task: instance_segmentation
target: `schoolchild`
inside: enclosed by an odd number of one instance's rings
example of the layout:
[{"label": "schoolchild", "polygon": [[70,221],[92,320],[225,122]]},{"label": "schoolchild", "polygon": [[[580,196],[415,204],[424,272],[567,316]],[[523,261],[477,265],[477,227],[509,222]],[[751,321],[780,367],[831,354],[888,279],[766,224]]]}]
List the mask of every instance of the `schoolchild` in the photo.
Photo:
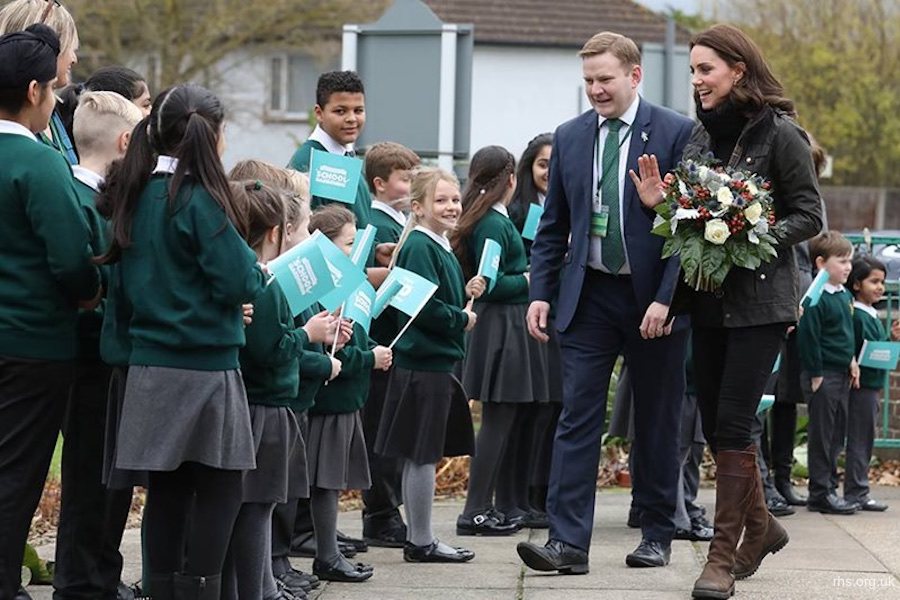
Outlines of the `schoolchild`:
[{"label": "schoolchild", "polygon": [[147,125],[150,151],[129,153],[121,164],[114,167],[104,194],[117,200],[113,207],[111,247],[103,260],[119,263],[122,289],[131,311],[128,333],[132,345],[116,450],[116,468],[149,472],[149,489],[144,516],[146,575],[144,585],[154,598],[219,598],[221,587],[221,573],[234,522],[241,506],[243,471],[256,468],[254,443],[245,388],[239,372],[238,350],[245,342],[242,306],[263,293],[267,278],[240,232],[247,230],[242,209],[236,205],[219,157],[224,147],[224,107],[215,94],[193,84],[172,87],[156,97]]},{"label": "schoolchild", "polygon": [[[72,66],[77,62],[77,53],[79,41],[75,22],[68,10],[57,1],[47,0],[14,0],[0,8],[0,35],[24,30],[29,26],[35,24],[44,24],[51,28],[58,36],[60,45],[54,89],[61,89],[70,83]],[[49,124],[38,135],[40,140],[60,152],[71,165],[77,164],[78,160],[72,141],[63,124],[59,111],[59,101],[57,100]]]},{"label": "schoolchild", "polygon": [[818,303],[814,307],[807,302],[797,328],[798,349],[803,369],[802,379],[809,408],[809,495],[807,508],[811,511],[833,514],[852,514],[857,511],[856,506],[837,495],[836,469],[838,457],[843,441],[850,387],[858,386],[859,370],[854,354],[853,297],[844,285],[851,273],[853,248],[849,241],[838,232],[826,231],[809,241],[810,256],[818,269],[827,271],[828,279]]},{"label": "schoolchild", "polygon": [[508,207],[510,218],[521,233],[532,204],[543,206],[549,180],[549,167],[552,150],[552,133],[541,133],[530,140],[522,154],[518,165],[515,191]]},{"label": "schoolchild", "polygon": [[[300,598],[319,586],[317,576],[294,569],[289,559],[295,524],[300,519],[312,529],[308,498],[309,492],[307,468],[306,441],[308,437],[308,410],[322,384],[340,374],[341,362],[325,353],[323,344],[309,342],[299,357],[299,383],[298,394],[291,404],[299,429],[299,437],[290,458],[288,490],[286,502],[276,504],[272,518],[272,571],[278,585]],[[289,193],[286,204],[284,233],[282,243],[285,252],[309,237],[309,187],[306,175],[290,169],[279,168],[262,161],[252,159],[239,161],[228,175],[232,179],[256,179]],[[294,328],[301,328],[320,312],[311,306],[294,318]],[[349,340],[349,330],[342,330],[339,344]]]},{"label": "schoolchild", "polygon": [[[369,397],[362,411],[363,431],[368,442],[367,447],[372,486],[363,492],[363,537],[370,546],[402,548],[406,540],[406,526],[400,514],[402,463],[396,459],[375,454],[373,447],[382,413],[389,374],[378,370],[372,372]],[[376,244],[397,244],[407,221],[412,170],[420,163],[419,157],[403,145],[392,142],[382,142],[369,147],[365,157],[365,172],[367,183],[373,192],[371,224],[377,228],[375,235]],[[370,337],[381,345],[390,344],[396,334],[396,315],[390,310],[371,323]]]},{"label": "schoolchild", "polygon": [[0,36],[0,186],[0,342],[0,598],[12,598],[19,588],[23,552],[33,513],[39,500],[59,430],[77,354],[77,306],[92,309],[100,300],[99,272],[91,263],[90,233],[79,207],[70,167],[61,156],[36,140],[36,134],[46,128],[55,104],[53,91],[60,48],[59,37],[46,25],[32,25],[25,30]]},{"label": "schoolchild", "polygon": [[[341,490],[369,488],[370,482],[365,440],[362,428],[360,411],[368,396],[370,372],[374,369],[386,370],[390,368],[393,354],[390,349],[372,342],[362,325],[354,323],[352,339],[334,355],[341,361],[341,373],[327,386],[320,388],[314,403],[309,409],[308,463],[309,467],[310,503],[317,549],[312,572],[320,579],[330,581],[361,582],[371,577],[374,569],[361,563],[352,564],[338,551],[337,518],[339,494]],[[356,233],[356,226],[353,214],[341,205],[328,205],[315,210],[310,221],[310,231],[320,231],[346,254],[350,254]]]},{"label": "schoolchild", "polygon": [[[844,481],[844,499],[865,511],[885,511],[889,506],[870,497],[868,472],[873,450],[880,394],[888,374],[886,370],[860,366],[859,385],[850,390],[847,417],[846,454]],[[889,337],[875,308],[875,304],[884,299],[886,268],[883,263],[867,255],[854,261],[848,283],[854,297],[853,323],[855,340],[854,355],[859,356],[864,341],[887,341]],[[893,321],[889,339],[900,340],[900,321]]]},{"label": "schoolchild", "polygon": [[384,408],[375,444],[375,453],[403,460],[402,497],[407,519],[407,540],[403,551],[406,562],[465,562],[475,557],[469,549],[452,547],[434,538],[431,520],[436,464],[444,456],[471,455],[474,450],[474,437],[467,396],[454,372],[457,364],[465,355],[465,332],[473,330],[477,317],[465,297],[478,298],[486,288],[484,278],[474,277],[467,283],[446,235],[457,226],[462,210],[458,180],[444,170],[428,168],[418,170],[411,184],[411,216],[395,254],[396,266],[412,271],[438,285],[437,290],[395,345],[395,364],[389,379]]},{"label": "schoolchild", "polygon": [[[123,560],[119,548],[131,504],[131,489],[108,490],[102,480],[104,453],[104,431],[106,423],[110,368],[100,360],[99,344],[103,314],[102,305],[91,311],[80,311],[78,318],[79,349],[76,372],[62,426],[64,440],[61,466],[62,492],[54,574],[55,593],[58,598],[113,597],[120,581]],[[110,164],[124,156],[133,128],[142,118],[140,110],[128,100],[114,92],[89,92],[82,96],[74,118],[74,139],[81,147],[80,163],[72,168],[80,207],[90,228],[92,255],[99,256],[105,253],[109,241],[108,222],[98,211],[96,199]],[[102,270],[104,290],[108,288],[108,268]]]},{"label": "schoolchild", "polygon": [[[335,319],[326,313],[319,314],[300,328],[296,328],[286,297],[278,282],[273,280],[255,300],[252,321],[245,329],[246,344],[240,351],[241,373],[247,392],[256,458],[256,469],[245,472],[243,480],[243,503],[235,523],[223,580],[223,598],[260,598],[267,600],[282,597],[276,585],[272,570],[271,547],[271,521],[274,505],[287,501],[292,457],[299,440],[299,428],[291,406],[297,396],[299,384],[299,357],[310,342],[325,342],[334,331]],[[256,254],[260,263],[266,263],[281,254],[286,226],[286,194],[256,180],[231,183],[232,191],[237,202],[243,205],[248,217],[246,241]]]},{"label": "schoolchild", "polygon": [[60,100],[57,111],[68,136],[73,142],[76,154],[80,157],[77,141],[74,136],[73,127],[74,113],[79,104],[79,99],[84,93],[102,91],[115,92],[133,103],[140,111],[143,117],[149,116],[152,100],[146,79],[134,70],[123,66],[113,65],[102,67],[93,72],[83,83],[71,83],[59,91],[58,96]]}]

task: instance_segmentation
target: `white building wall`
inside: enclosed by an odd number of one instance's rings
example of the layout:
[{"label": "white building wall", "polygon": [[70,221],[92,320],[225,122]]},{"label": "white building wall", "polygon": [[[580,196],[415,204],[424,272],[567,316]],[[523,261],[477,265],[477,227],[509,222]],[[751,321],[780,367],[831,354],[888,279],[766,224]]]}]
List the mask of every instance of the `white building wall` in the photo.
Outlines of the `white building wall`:
[{"label": "white building wall", "polygon": [[518,158],[530,139],[543,132],[552,132],[560,124],[576,116],[589,107],[583,92],[581,62],[574,49],[511,47],[476,45],[473,60],[473,80],[471,134],[471,153],[484,146],[494,144],[504,146]]}]

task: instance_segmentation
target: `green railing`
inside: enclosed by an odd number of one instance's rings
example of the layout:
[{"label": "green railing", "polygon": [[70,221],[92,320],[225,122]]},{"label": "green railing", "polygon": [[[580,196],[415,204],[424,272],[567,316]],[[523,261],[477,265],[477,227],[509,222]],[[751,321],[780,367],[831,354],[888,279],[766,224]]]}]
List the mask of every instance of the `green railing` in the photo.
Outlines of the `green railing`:
[{"label": "green railing", "polygon": [[[882,403],[882,418],[881,435],[875,439],[875,448],[900,448],[900,439],[889,437],[890,411],[890,375],[885,380]],[[886,308],[885,319],[886,328],[889,332],[894,313],[900,312],[900,280],[885,281]],[[855,246],[859,244],[867,244],[870,250],[873,245],[900,245],[900,237],[870,235],[866,234],[845,234],[846,238]]]}]

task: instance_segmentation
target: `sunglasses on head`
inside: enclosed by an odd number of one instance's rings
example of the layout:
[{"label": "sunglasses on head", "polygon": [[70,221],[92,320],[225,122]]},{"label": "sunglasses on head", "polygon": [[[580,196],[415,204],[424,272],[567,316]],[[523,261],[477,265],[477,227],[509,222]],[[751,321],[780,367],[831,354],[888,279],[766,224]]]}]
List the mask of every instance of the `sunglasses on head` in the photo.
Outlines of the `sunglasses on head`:
[{"label": "sunglasses on head", "polygon": [[62,6],[59,0],[44,0],[46,4],[46,7],[43,12],[39,22],[42,24],[44,24],[50,13],[55,6],[60,7]]}]

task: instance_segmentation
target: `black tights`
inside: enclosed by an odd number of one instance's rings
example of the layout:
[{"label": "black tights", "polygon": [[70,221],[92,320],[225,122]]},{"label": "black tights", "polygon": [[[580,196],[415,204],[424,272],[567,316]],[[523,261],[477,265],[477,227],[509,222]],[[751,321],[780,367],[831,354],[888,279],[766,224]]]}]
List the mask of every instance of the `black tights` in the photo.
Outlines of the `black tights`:
[{"label": "black tights", "polygon": [[735,328],[713,327],[694,327],[692,341],[696,388],[702,417],[703,432],[712,451],[745,449],[752,443],[751,429],[759,402],[768,381],[788,325],[779,323],[752,327]]},{"label": "black tights", "polygon": [[242,472],[217,469],[196,463],[184,463],[174,471],[150,472],[147,502],[144,513],[145,548],[148,572],[157,574],[178,573],[200,576],[221,574],[235,520],[242,504]]},{"label": "black tights", "polygon": [[476,442],[476,451],[470,462],[469,485],[463,515],[470,518],[492,507],[492,502],[500,464],[518,414],[522,405],[516,403],[484,402],[482,406],[482,421]]}]

